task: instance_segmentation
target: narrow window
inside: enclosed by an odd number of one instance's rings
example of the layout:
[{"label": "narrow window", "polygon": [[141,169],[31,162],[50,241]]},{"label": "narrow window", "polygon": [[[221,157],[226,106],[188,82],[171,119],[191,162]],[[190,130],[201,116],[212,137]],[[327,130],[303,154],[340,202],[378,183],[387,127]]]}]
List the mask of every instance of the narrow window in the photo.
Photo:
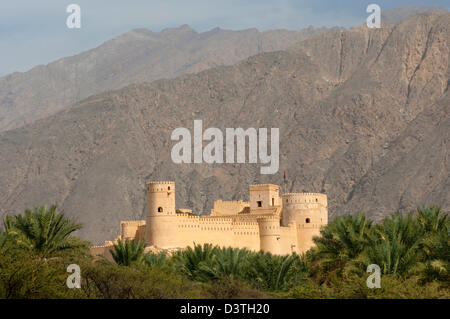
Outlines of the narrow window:
[{"label": "narrow window", "polygon": [[163,208],[162,207],[158,207],[158,212],[163,212]]},{"label": "narrow window", "polygon": [[262,201],[257,201],[257,205],[258,207],[262,207]]},{"label": "narrow window", "polygon": [[276,206],[274,204],[274,198],[272,198],[272,206]]}]

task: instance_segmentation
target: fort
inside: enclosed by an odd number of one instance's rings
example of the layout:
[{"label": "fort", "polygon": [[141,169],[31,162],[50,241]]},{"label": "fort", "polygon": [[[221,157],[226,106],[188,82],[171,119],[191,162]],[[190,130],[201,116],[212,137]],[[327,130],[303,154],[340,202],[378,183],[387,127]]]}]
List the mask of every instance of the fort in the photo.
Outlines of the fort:
[{"label": "fort", "polygon": [[[319,235],[320,228],[328,223],[327,195],[318,193],[289,193],[279,196],[279,186],[271,184],[249,185],[249,202],[243,201],[228,201],[216,200],[209,216],[201,216],[194,214],[188,209],[175,209],[175,183],[170,181],[159,181],[157,182],[148,182],[146,192],[147,196],[146,219],[134,221],[121,221],[120,226],[120,235],[114,240],[123,239],[140,240],[145,242],[146,249],[167,250],[176,250],[199,244],[209,243],[214,245],[239,248],[245,248],[255,251],[263,251],[278,255],[284,255],[294,253],[303,253],[313,246],[313,237]],[[113,247],[113,241],[106,241],[104,245],[91,247],[91,255],[101,255],[111,259],[110,251]]]}]

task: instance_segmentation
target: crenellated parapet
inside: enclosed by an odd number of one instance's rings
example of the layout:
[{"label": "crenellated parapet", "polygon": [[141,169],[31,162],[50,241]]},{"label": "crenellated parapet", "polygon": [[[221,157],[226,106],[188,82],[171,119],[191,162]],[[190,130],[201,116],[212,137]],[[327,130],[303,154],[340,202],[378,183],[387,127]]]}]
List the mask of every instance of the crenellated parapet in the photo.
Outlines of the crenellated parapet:
[{"label": "crenellated parapet", "polygon": [[328,207],[327,202],[327,197],[325,194],[317,193],[288,193],[282,195],[283,203],[283,207],[286,207],[294,205],[305,205],[316,204],[317,206]]},{"label": "crenellated parapet", "polygon": [[292,222],[295,222],[305,228],[310,228],[317,224],[322,225],[327,224],[328,220],[327,197],[325,194],[315,193],[290,193],[282,195],[282,225],[287,225]]},{"label": "crenellated parapet", "polygon": [[147,187],[147,192],[174,192],[175,190],[175,182],[171,181],[162,181],[160,182],[148,182],[146,183]]},{"label": "crenellated parapet", "polygon": [[[308,249],[314,244],[312,238],[319,233],[322,226],[328,224],[327,195],[318,193],[290,193],[279,195],[279,185],[265,184],[250,185],[249,203],[241,200],[233,201],[216,200],[209,216],[196,215],[189,209],[175,209],[175,183],[171,181],[150,181],[146,183],[147,193],[146,220],[122,221],[120,225],[120,239],[145,239],[146,246],[158,249],[181,249],[190,245],[208,243],[215,245],[250,249],[256,251],[261,250],[275,254],[289,254],[293,252],[299,253]],[[105,242],[105,246],[91,246],[91,253],[108,255],[113,246],[113,242]]]}]

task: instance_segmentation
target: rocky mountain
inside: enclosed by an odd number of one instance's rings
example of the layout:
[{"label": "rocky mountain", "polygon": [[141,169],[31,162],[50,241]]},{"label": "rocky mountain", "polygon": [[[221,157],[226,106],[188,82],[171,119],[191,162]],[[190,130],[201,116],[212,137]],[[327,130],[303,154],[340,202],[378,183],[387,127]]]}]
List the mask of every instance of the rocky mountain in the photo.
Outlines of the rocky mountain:
[{"label": "rocky mountain", "polygon": [[[260,53],[232,66],[222,66],[173,79],[131,85],[122,89],[92,96],[59,113],[23,127],[0,134],[0,203],[4,213],[22,212],[26,208],[42,204],[56,204],[85,225],[80,235],[97,243],[113,238],[119,233],[119,220],[143,218],[145,209],[145,180],[174,180],[177,184],[177,208],[192,208],[195,212],[208,214],[215,199],[231,200],[248,198],[248,183],[273,183],[282,185],[284,192],[327,192],[330,217],[362,210],[377,220],[383,215],[399,210],[409,210],[423,204],[438,204],[448,211],[450,207],[450,195],[448,148],[450,128],[450,13],[441,15],[422,14],[408,18],[397,25],[386,24],[380,29],[369,29],[364,26],[345,31],[332,30],[299,43],[285,51]],[[260,175],[260,164],[174,164],[169,156],[174,143],[170,137],[174,128],[183,127],[192,130],[195,119],[203,119],[203,128],[216,127],[224,132],[227,127],[280,128],[280,171],[273,175]],[[283,186],[283,170],[287,172],[287,184]]]},{"label": "rocky mountain", "polygon": [[397,24],[408,17],[416,15],[422,13],[428,13],[443,14],[449,12],[445,7],[435,6],[404,6],[396,8],[389,10],[382,10],[381,17],[382,21],[389,22],[393,24]]},{"label": "rocky mountain", "polygon": [[66,57],[46,65],[41,65],[23,73],[16,72],[0,79],[0,131],[19,127],[53,114],[91,95],[123,87],[132,83],[151,81],[164,78],[171,78],[187,73],[193,73],[213,67],[233,64],[250,56],[263,52],[282,50],[295,43],[326,31],[326,28],[310,28],[299,31],[277,30],[263,32],[253,29],[238,31],[222,30],[218,28],[202,33],[198,33],[186,24],[178,28],[166,29],[157,33],[144,29],[133,30],[107,42],[96,48],[71,57]]}]

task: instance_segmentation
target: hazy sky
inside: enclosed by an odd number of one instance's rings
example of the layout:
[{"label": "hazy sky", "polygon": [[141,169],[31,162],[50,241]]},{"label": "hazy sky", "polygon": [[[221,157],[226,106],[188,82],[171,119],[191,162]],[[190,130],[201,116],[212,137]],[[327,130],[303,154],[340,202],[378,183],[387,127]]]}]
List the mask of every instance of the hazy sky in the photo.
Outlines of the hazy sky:
[{"label": "hazy sky", "polygon": [[[34,0],[14,0],[0,3],[0,76],[17,71],[25,71],[39,64],[45,64],[62,57],[76,54],[99,45],[109,39],[135,28],[147,28],[153,31],[159,31],[165,28],[188,24],[200,33],[216,27],[235,30],[255,27],[261,30],[285,28],[295,30],[301,29],[311,25],[315,27],[326,26],[339,26],[350,27],[364,23],[368,15],[365,10],[368,4],[377,3],[384,10],[406,5],[418,5],[443,6],[450,9],[450,0],[407,1],[377,0],[369,1],[351,0],[206,0]],[[67,16],[66,7],[73,3],[81,6],[81,29],[68,29],[66,25]]]}]

